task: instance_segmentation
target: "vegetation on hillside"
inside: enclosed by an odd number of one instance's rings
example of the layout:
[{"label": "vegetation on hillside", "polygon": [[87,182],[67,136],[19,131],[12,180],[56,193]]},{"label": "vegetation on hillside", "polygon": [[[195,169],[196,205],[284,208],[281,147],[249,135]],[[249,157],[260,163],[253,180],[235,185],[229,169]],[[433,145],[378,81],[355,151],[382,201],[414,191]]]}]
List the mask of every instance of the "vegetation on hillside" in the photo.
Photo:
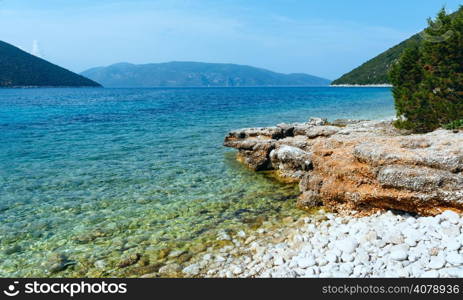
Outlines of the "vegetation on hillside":
[{"label": "vegetation on hillside", "polygon": [[105,67],[94,68],[81,73],[85,76],[99,82],[107,87],[228,87],[251,86],[326,86],[330,84],[330,80],[306,74],[282,74],[259,68],[244,65],[192,62],[170,62],[168,63],[160,63],[137,65],[126,63],[121,63]]},{"label": "vegetation on hillside", "polygon": [[31,86],[43,87],[45,86],[50,87],[67,86],[65,87],[87,86],[96,87],[100,86],[98,83],[53,64],[2,41],[0,41],[0,87],[20,87]]},{"label": "vegetation on hillside", "polygon": [[334,85],[339,84],[358,84],[362,85],[375,84],[381,84],[390,83],[388,76],[388,73],[391,67],[400,57],[405,50],[406,49],[417,45],[422,41],[421,37],[418,33],[411,38],[388,50],[376,57],[368,61],[359,67],[344,75],[331,83]]},{"label": "vegetation on hillside", "polygon": [[393,87],[393,92],[398,119],[394,124],[399,128],[408,129],[417,132],[426,132],[431,131],[442,126],[453,129],[460,127],[463,116],[463,8],[453,15],[448,15],[443,8],[435,20],[429,20],[429,26],[425,31],[423,36],[425,37],[420,45],[406,49],[398,62],[391,68],[390,77]]}]

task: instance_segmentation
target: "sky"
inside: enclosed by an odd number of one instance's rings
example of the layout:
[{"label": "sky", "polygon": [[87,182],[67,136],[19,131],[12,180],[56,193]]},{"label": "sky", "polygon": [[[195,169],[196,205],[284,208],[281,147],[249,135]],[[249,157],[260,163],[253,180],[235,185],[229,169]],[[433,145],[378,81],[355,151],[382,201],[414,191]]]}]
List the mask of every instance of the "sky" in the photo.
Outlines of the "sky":
[{"label": "sky", "polygon": [[444,6],[450,11],[456,10],[463,1],[445,0],[391,0],[387,1],[353,0],[157,0],[0,0],[0,39],[73,71],[81,72],[89,68],[123,62],[138,63],[153,63],[173,61],[192,61],[245,64],[285,73],[307,73],[331,79],[335,79],[426,27],[426,18],[435,16],[438,10]]}]

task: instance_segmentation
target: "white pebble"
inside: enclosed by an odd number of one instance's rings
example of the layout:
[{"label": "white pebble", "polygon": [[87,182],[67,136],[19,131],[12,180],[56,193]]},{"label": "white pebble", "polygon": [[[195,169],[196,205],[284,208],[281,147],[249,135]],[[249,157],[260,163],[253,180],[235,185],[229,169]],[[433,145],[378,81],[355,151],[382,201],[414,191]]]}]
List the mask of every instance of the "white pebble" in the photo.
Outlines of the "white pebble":
[{"label": "white pebble", "polygon": [[316,263],[314,258],[312,257],[304,257],[306,258],[298,259],[297,262],[298,266],[303,269],[305,269],[314,266]]},{"label": "white pebble", "polygon": [[460,249],[461,245],[460,241],[459,241],[452,239],[453,240],[449,240],[443,241],[443,243],[448,251],[456,251]]},{"label": "white pebble", "polygon": [[350,254],[354,252],[358,246],[358,243],[356,239],[354,238],[346,238],[342,240],[337,242],[336,245],[338,249],[346,253]]},{"label": "white pebble", "polygon": [[445,264],[445,260],[441,257],[437,256],[433,256],[430,261],[428,267],[432,269],[438,269],[442,268]]},{"label": "white pebble", "polygon": [[197,264],[193,264],[184,268],[184,269],[181,271],[187,275],[191,276],[195,276],[199,274],[200,270],[199,265]]},{"label": "white pebble", "polygon": [[443,219],[448,221],[453,224],[458,224],[460,220],[460,216],[457,213],[450,210],[448,210],[441,214],[441,216]]},{"label": "white pebble", "polygon": [[[203,266],[209,277],[350,277],[398,277],[402,278],[417,277],[438,278],[463,277],[463,218],[451,211],[447,211],[435,217],[413,217],[409,215],[397,215],[391,212],[379,213],[366,217],[342,217],[331,213],[328,220],[322,218],[308,222],[303,218],[284,229],[268,230],[258,230],[263,235],[255,236],[239,231],[235,236],[250,240],[242,244],[237,243],[235,247],[230,246],[219,249],[222,253],[214,253],[212,249],[200,261],[200,265],[193,264],[182,270],[188,276],[199,276]],[[224,237],[226,233],[222,231],[219,236]],[[208,262],[215,258],[214,262]]]},{"label": "white pebble", "polygon": [[242,273],[243,271],[241,267],[239,266],[235,266],[232,270],[233,274],[238,275]]},{"label": "white pebble", "polygon": [[275,257],[274,261],[274,265],[279,266],[284,264],[284,261],[282,257],[280,256],[276,256],[278,257]]},{"label": "white pebble", "polygon": [[422,278],[437,278],[439,277],[439,273],[437,271],[433,270],[434,271],[428,271],[422,274],[421,275]]},{"label": "white pebble", "polygon": [[463,255],[458,253],[459,252],[453,251],[455,252],[448,253],[446,256],[446,261],[452,265],[457,266],[462,265],[463,263]]}]

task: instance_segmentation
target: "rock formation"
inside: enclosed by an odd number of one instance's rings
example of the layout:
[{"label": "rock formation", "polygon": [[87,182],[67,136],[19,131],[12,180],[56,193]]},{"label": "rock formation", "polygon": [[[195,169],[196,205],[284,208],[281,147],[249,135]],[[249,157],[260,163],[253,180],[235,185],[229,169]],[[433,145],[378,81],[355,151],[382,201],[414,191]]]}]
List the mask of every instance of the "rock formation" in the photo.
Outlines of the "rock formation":
[{"label": "rock formation", "polygon": [[225,146],[238,149],[238,159],[254,170],[274,170],[283,180],[299,182],[301,193],[297,204],[303,208],[309,208],[315,205],[322,204],[336,211],[345,210],[370,211],[380,209],[392,209],[428,215],[436,215],[447,209],[463,212],[463,132],[439,130],[426,134],[405,134],[395,129],[389,121],[362,121],[340,120],[329,123],[325,119],[312,118],[308,123],[280,124],[274,127],[242,129],[230,132],[225,139]]}]

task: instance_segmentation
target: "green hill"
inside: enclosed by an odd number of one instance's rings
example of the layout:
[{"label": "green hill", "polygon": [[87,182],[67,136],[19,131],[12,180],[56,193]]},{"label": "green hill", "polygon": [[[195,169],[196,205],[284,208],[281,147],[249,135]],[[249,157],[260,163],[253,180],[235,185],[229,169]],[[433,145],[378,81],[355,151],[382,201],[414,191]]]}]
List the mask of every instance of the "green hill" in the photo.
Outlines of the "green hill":
[{"label": "green hill", "polygon": [[357,84],[361,85],[374,84],[382,84],[389,83],[388,73],[392,64],[397,61],[405,49],[414,44],[421,42],[421,36],[417,34],[377,56],[355,69],[332,82],[333,85],[344,84]]},{"label": "green hill", "polygon": [[346,84],[357,84],[361,85],[390,83],[388,76],[390,68],[401,56],[405,49],[416,44],[420,44],[422,40],[421,33],[419,33],[395,46],[363,64],[357,68],[337,79],[332,82],[333,85]]},{"label": "green hill", "polygon": [[28,53],[6,42],[0,41],[0,87],[80,87],[82,86],[97,87],[101,86],[98,83],[60,67]]},{"label": "green hill", "polygon": [[207,63],[195,62],[171,62],[165,63],[136,65],[127,63],[120,63],[105,67],[94,68],[81,73],[85,76],[102,84],[107,87],[228,87],[251,86],[326,86],[330,84],[330,80],[306,74],[283,74],[249,66],[230,64]]}]

